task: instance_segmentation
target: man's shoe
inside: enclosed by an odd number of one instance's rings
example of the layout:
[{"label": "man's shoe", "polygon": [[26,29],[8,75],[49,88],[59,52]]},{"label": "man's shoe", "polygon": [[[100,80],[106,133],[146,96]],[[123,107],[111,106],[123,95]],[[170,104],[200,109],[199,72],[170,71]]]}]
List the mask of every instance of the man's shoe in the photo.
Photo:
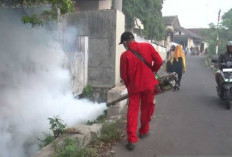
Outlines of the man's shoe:
[{"label": "man's shoe", "polygon": [[128,143],[126,146],[127,149],[131,151],[134,150],[135,146],[133,143],[129,142]]},{"label": "man's shoe", "polygon": [[139,134],[139,138],[141,139],[145,138],[149,136],[149,133],[145,134],[141,135],[143,134]]}]

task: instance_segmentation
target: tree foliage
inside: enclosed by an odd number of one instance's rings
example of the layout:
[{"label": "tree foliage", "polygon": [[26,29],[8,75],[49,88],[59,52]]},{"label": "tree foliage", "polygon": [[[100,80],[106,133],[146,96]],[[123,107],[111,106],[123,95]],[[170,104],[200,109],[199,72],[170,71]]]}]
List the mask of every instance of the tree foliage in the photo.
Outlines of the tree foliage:
[{"label": "tree foliage", "polygon": [[162,19],[162,14],[161,9],[162,11],[163,0],[124,0],[123,3],[123,11],[125,15],[126,19],[126,28],[129,29],[133,28],[134,24],[136,23],[135,18],[139,18],[142,22],[144,25],[144,33],[147,38],[153,40],[151,39],[155,39],[160,40],[164,38],[165,30],[165,28]]},{"label": "tree foliage", "polygon": [[229,30],[231,34],[232,30],[232,8],[222,16],[222,20],[221,25],[225,27],[224,28]]},{"label": "tree foliage", "polygon": [[[22,21],[25,23],[29,23],[33,26],[40,25],[42,25],[44,21],[53,20],[57,18],[58,16],[58,14],[63,15],[67,13],[75,11],[75,4],[73,0],[2,0],[1,4],[8,6],[14,6],[21,7],[24,11],[25,15],[22,17]],[[29,8],[33,6],[38,6],[41,5],[50,5],[50,9],[48,10],[43,11],[41,14],[34,14],[30,15],[26,10],[26,8]]]},{"label": "tree foliage", "polygon": [[211,54],[215,54],[216,50],[217,40],[217,31],[218,33],[219,40],[218,45],[218,53],[221,54],[225,52],[226,50],[226,43],[231,40],[232,40],[232,9],[231,9],[223,15],[221,19],[221,21],[218,26],[218,28],[217,29],[217,25],[213,24],[214,23],[209,24],[210,29],[208,30],[203,33],[207,35],[209,46],[209,51]]}]

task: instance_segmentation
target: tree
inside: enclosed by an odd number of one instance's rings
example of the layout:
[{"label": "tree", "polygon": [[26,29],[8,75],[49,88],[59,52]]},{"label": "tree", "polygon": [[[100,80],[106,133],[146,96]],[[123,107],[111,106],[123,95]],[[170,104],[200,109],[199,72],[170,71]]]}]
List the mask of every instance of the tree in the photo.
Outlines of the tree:
[{"label": "tree", "polygon": [[222,16],[222,20],[220,28],[221,31],[220,34],[223,38],[224,39],[227,41],[230,40],[232,40],[232,8]]},{"label": "tree", "polygon": [[[225,47],[227,42],[231,40],[232,40],[232,9],[231,9],[225,13],[222,17],[220,24],[219,22],[219,27],[217,28],[218,27],[214,24],[213,23],[209,24],[210,29],[208,31],[202,32],[207,36],[208,40],[209,46],[209,51],[211,54],[215,54],[216,48],[217,43],[218,45],[219,45],[218,50],[219,54],[223,53],[226,51],[226,47]],[[217,35],[217,31],[218,31],[219,38],[219,42],[218,44],[216,40]]]},{"label": "tree", "polygon": [[[53,20],[57,18],[59,14],[60,15],[63,15],[67,13],[75,11],[75,5],[74,1],[70,0],[2,0],[2,2],[0,2],[0,5],[14,6],[21,7],[23,10],[25,15],[22,17],[22,21],[25,23],[30,23],[32,26],[33,27],[37,25],[42,25],[44,21]],[[40,5],[50,5],[50,9],[48,10],[43,11],[41,14],[36,14],[30,15],[26,10],[26,8],[34,6],[38,6]]]},{"label": "tree", "polygon": [[129,29],[133,28],[135,23],[136,23],[135,18],[139,18],[142,22],[144,25],[144,33],[148,39],[152,40],[154,39],[158,40],[162,40],[164,37],[165,31],[165,27],[162,20],[162,13],[161,11],[163,3],[163,0],[124,0],[123,3],[123,11],[125,15],[126,19],[126,28]]}]

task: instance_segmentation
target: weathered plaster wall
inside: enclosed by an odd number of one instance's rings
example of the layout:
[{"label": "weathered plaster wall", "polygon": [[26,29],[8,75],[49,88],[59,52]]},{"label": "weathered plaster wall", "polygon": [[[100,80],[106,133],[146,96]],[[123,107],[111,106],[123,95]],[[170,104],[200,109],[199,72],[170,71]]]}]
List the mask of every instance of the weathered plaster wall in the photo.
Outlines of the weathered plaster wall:
[{"label": "weathered plaster wall", "polygon": [[121,34],[125,31],[125,17],[123,13],[118,11],[117,10],[116,26],[116,56],[115,60],[116,59],[115,76],[115,82],[116,84],[120,83],[120,58],[121,54],[125,51],[125,48],[121,45],[118,44],[120,41]]},{"label": "weathered plaster wall", "polygon": [[111,0],[113,1],[113,5],[112,3],[113,7],[113,9],[118,9],[116,10],[122,11],[122,0]]}]

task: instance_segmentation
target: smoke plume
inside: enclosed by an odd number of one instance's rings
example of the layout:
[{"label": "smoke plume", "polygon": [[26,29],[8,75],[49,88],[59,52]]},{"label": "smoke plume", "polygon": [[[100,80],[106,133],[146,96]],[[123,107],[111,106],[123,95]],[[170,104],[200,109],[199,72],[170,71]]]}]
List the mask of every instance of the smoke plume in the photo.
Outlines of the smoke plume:
[{"label": "smoke plume", "polygon": [[63,68],[65,54],[57,41],[55,40],[57,36],[57,31],[47,30],[41,27],[37,28],[31,28],[31,26],[22,24],[18,15],[18,12],[13,13],[7,9],[0,9],[0,140],[0,157],[23,157],[30,156],[38,150],[37,139],[44,132],[48,132],[49,130],[48,118],[58,115],[64,122],[70,126],[90,120],[94,119],[101,114],[102,114],[104,109],[106,109],[105,104],[98,104],[92,103],[87,100],[75,100],[72,96],[70,75],[68,70]]}]

